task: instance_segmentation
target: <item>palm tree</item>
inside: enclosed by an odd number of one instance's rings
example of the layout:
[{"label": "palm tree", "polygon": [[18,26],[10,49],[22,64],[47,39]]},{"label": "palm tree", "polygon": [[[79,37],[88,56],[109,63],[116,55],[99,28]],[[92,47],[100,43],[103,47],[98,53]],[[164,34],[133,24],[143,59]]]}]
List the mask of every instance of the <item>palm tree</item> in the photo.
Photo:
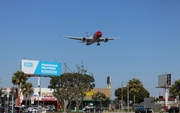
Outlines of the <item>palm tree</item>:
[{"label": "palm tree", "polygon": [[18,99],[16,99],[16,105],[17,105],[21,104],[19,102],[20,96],[19,98],[20,94],[19,90],[20,92],[20,86],[26,82],[27,80],[26,74],[24,72],[20,71],[16,71],[13,75],[12,77],[12,81],[13,85],[17,85],[18,87]]},{"label": "palm tree", "polygon": [[21,71],[17,71],[13,74],[12,79],[12,81],[13,85],[17,85],[19,87],[26,82],[27,78],[25,73]]},{"label": "palm tree", "polygon": [[141,91],[143,87],[142,82],[138,79],[134,78],[128,82],[130,94],[131,92],[133,95],[134,100],[134,104],[135,106],[135,102],[136,94]]},{"label": "palm tree", "polygon": [[26,83],[21,85],[21,90],[22,94],[26,96],[26,99],[25,106],[27,106],[27,97],[28,95],[32,95],[34,93],[34,89],[32,83],[26,82]]}]

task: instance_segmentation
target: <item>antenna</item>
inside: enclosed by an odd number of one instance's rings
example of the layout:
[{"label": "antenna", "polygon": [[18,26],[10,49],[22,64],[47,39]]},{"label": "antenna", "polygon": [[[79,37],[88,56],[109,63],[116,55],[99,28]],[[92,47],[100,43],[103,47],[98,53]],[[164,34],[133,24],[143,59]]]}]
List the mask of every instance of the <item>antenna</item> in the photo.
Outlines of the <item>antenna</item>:
[{"label": "antenna", "polygon": [[89,37],[88,32],[86,32],[86,35],[88,39]]},{"label": "antenna", "polygon": [[2,82],[1,81],[1,77],[0,80],[0,85]]}]

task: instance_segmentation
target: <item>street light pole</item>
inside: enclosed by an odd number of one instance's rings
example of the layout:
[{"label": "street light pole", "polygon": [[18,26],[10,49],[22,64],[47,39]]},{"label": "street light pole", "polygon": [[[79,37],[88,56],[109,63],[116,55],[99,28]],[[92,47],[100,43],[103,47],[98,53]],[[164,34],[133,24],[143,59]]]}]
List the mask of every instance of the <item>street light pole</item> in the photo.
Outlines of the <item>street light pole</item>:
[{"label": "street light pole", "polygon": [[127,113],[129,113],[129,85],[128,76],[126,76],[127,78]]},{"label": "street light pole", "polygon": [[14,113],[13,108],[14,110],[14,87],[12,87],[12,113]]}]

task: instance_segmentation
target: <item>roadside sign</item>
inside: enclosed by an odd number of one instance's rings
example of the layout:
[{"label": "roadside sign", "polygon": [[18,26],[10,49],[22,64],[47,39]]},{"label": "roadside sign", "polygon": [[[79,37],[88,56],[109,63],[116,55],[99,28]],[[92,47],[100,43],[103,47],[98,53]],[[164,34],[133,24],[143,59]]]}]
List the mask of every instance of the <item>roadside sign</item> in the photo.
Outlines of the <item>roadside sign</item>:
[{"label": "roadside sign", "polygon": [[10,92],[10,88],[8,88],[5,90],[9,93]]},{"label": "roadside sign", "polygon": [[31,96],[31,104],[34,104],[34,96]]}]

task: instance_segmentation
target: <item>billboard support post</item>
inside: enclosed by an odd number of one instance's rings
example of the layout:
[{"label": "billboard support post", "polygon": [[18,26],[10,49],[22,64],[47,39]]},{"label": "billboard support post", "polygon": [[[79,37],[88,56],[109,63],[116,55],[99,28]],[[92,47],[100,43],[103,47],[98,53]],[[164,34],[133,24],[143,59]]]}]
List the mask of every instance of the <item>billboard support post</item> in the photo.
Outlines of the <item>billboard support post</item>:
[{"label": "billboard support post", "polygon": [[166,86],[165,91],[165,110],[169,109],[168,108],[168,88]]},{"label": "billboard support post", "polygon": [[39,104],[39,97],[41,96],[40,93],[41,95],[41,90],[40,86],[41,84],[40,77],[38,77],[38,89],[39,87],[38,96],[38,106]]},{"label": "billboard support post", "polygon": [[161,74],[163,75],[159,75],[158,78],[158,86],[155,88],[164,88],[165,89],[165,93],[164,97],[165,95],[164,99],[165,97],[164,104],[164,109],[167,110],[168,110],[168,103],[169,105],[168,100],[168,98],[169,94],[168,96],[169,89],[171,86],[170,87],[171,83],[171,74]]}]

